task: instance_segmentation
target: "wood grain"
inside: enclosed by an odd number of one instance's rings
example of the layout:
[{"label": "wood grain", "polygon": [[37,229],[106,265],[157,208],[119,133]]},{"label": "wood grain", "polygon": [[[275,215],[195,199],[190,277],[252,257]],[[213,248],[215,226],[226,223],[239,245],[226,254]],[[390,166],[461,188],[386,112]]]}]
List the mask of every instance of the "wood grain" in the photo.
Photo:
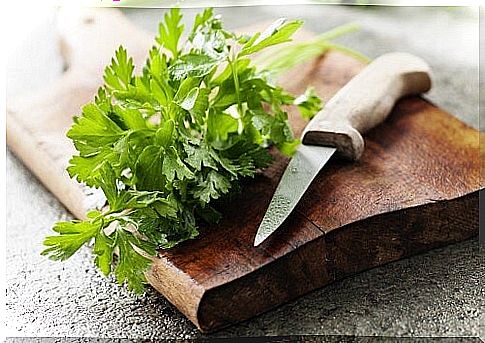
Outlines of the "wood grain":
[{"label": "wood grain", "polygon": [[[387,121],[369,132],[365,137],[366,149],[360,161],[354,164],[333,158],[316,179],[294,212],[278,231],[257,248],[253,247],[254,235],[288,160],[274,152],[275,163],[256,178],[245,181],[242,192],[220,208],[225,218],[217,225],[202,228],[200,237],[161,253],[147,277],[150,283],[185,314],[201,331],[210,331],[251,317],[324,285],[352,274],[434,248],[466,239],[478,233],[478,200],[480,161],[479,133],[422,98],[410,97],[399,101]],[[7,99],[7,141],[9,146],[74,215],[81,218],[88,206],[85,191],[65,174],[64,169],[73,150],[70,143],[64,135],[73,114],[78,114],[80,105],[91,99],[100,83],[101,70],[121,42],[140,66],[152,41],[147,34],[135,28],[115,10],[98,10],[84,10],[61,15],[62,47],[70,67],[60,81],[29,99]],[[285,75],[279,82],[289,91],[298,93],[311,84],[326,101],[364,67],[360,62],[336,52],[331,53],[303,65]],[[290,108],[290,121],[296,134],[300,134],[306,123]]]}]

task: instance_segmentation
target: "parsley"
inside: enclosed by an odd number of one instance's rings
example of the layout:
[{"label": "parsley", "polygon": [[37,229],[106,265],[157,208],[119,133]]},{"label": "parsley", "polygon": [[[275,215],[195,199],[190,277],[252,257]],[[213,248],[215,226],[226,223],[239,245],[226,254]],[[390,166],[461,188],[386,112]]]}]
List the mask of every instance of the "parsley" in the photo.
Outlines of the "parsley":
[{"label": "parsley", "polygon": [[274,76],[276,76],[294,67],[299,64],[308,60],[319,56],[331,49],[336,50],[353,57],[365,63],[371,62],[368,57],[356,51],[335,43],[331,41],[340,36],[359,30],[359,26],[351,23],[339,26],[329,31],[323,33],[309,40],[301,42],[294,42],[286,45],[275,51],[270,51],[264,52],[256,57],[254,62],[262,68],[266,70]]},{"label": "parsley", "polygon": [[66,260],[82,246],[93,241],[94,261],[104,275],[114,274],[117,281],[137,293],[142,293],[146,282],[144,273],[150,266],[157,249],[165,249],[198,235],[197,224],[202,221],[215,222],[221,215],[213,206],[213,200],[222,198],[237,189],[241,178],[253,176],[272,162],[266,147],[273,145],[285,154],[291,155],[300,142],[293,137],[284,108],[288,105],[297,104],[305,118],[310,118],[321,108],[321,102],[311,89],[298,99],[270,82],[267,70],[260,70],[251,62],[250,57],[270,46],[290,41],[293,33],[302,25],[301,21],[277,21],[265,31],[249,37],[239,36],[224,29],[221,21],[209,8],[197,15],[186,40],[181,40],[184,28],[180,11],[175,8],[168,12],[159,27],[159,34],[140,75],[134,75],[134,63],[122,46],[104,72],[104,85],[99,89],[94,101],[85,105],[67,134],[79,153],[73,156],[67,169],[71,177],[88,186],[103,189],[108,205],[102,210],[90,211],[84,221],[58,222],[53,229],[58,235],[46,237],[44,254],[54,260]]}]

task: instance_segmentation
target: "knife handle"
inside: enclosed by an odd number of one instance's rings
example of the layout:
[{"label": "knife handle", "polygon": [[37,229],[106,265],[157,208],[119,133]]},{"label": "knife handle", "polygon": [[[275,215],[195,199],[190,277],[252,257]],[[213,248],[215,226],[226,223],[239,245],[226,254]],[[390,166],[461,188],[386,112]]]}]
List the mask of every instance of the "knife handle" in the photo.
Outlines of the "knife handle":
[{"label": "knife handle", "polygon": [[335,147],[340,155],[351,160],[358,160],[364,151],[364,142],[362,134],[384,121],[399,98],[428,91],[431,87],[430,69],[426,62],[420,58],[410,54],[397,52],[383,55],[374,60],[344,86],[309,123],[303,133],[302,144],[330,146]]}]

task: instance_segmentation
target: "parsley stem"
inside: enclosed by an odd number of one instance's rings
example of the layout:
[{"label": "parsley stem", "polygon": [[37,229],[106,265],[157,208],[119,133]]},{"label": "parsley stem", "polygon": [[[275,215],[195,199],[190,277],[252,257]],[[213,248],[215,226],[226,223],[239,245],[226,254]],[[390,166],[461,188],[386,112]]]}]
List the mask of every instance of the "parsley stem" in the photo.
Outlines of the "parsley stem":
[{"label": "parsley stem", "polygon": [[308,41],[287,44],[279,49],[274,50],[263,53],[254,58],[254,63],[264,69],[270,71],[273,76],[277,76],[296,65],[310,59],[325,53],[330,49],[338,50],[343,53],[356,58],[366,63],[371,60],[367,57],[353,50],[331,42],[334,39],[351,32],[358,31],[360,27],[356,24],[351,23],[339,26],[321,34]]},{"label": "parsley stem", "polygon": [[332,40],[346,34],[357,31],[360,29],[360,25],[353,23],[348,23],[350,24],[345,24],[334,28],[315,37],[313,41],[327,41]]},{"label": "parsley stem", "polygon": [[339,44],[331,43],[329,43],[328,46],[330,48],[341,52],[346,54],[347,55],[355,58],[365,63],[370,63],[371,59],[363,54],[352,49],[350,49]]},{"label": "parsley stem", "polygon": [[[243,114],[241,101],[240,98],[240,93],[238,76],[237,71],[237,56],[233,56],[233,60],[232,61],[230,57],[228,57],[228,62],[230,66],[232,73],[234,81],[235,91],[237,102],[238,113],[241,118]],[[236,62],[236,66],[234,66],[234,61]]]}]

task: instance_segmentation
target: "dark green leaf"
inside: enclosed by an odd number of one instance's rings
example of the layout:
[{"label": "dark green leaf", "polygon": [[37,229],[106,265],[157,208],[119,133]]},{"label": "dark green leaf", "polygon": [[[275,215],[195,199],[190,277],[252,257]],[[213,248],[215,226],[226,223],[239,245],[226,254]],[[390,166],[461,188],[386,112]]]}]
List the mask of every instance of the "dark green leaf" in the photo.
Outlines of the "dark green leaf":
[{"label": "dark green leaf", "polygon": [[200,199],[203,203],[209,203],[211,199],[218,199],[221,195],[226,194],[229,190],[231,186],[230,181],[225,177],[219,173],[211,169],[204,178],[200,182],[194,193],[195,197]]},{"label": "dark green leaf", "polygon": [[174,147],[169,147],[165,152],[163,159],[162,173],[166,176],[168,181],[174,181],[175,177],[180,180],[188,179],[193,178],[193,174],[190,170],[180,158],[177,152]]},{"label": "dark green leaf", "polygon": [[215,161],[211,155],[210,148],[205,145],[201,146],[193,146],[189,144],[185,144],[185,150],[187,154],[187,158],[185,160],[189,165],[198,171],[200,171],[203,166],[211,168],[217,171],[217,165]]}]

